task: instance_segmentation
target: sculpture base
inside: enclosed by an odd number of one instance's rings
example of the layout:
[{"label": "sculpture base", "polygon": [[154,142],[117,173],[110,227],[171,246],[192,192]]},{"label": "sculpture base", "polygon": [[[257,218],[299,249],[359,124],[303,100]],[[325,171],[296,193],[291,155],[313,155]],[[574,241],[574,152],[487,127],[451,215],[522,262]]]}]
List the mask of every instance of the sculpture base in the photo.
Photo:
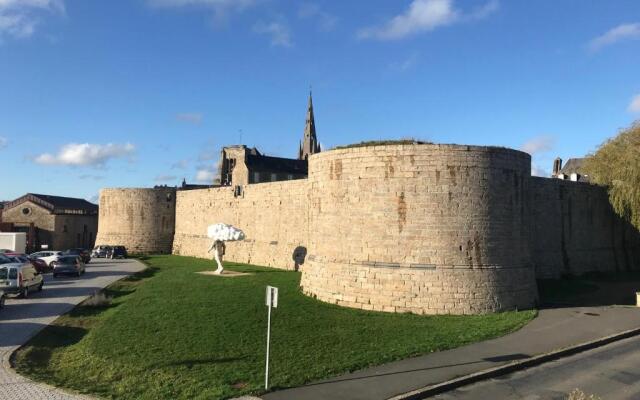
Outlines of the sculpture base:
[{"label": "sculpture base", "polygon": [[232,277],[244,276],[253,275],[252,273],[246,273],[233,271],[225,270],[220,274],[215,273],[215,271],[203,271],[197,272],[198,274],[212,276],[221,277],[225,278]]}]

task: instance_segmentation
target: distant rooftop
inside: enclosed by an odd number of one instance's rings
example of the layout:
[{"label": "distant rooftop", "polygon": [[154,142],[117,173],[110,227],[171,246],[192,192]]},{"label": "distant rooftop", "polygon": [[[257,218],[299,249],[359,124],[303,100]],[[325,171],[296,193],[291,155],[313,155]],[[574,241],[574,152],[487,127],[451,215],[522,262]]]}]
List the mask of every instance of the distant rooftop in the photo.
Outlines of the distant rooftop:
[{"label": "distant rooftop", "polygon": [[3,208],[8,209],[17,206],[27,201],[30,201],[39,205],[49,210],[54,214],[86,214],[93,215],[98,213],[98,205],[90,202],[84,199],[58,196],[46,195],[41,194],[27,193],[27,194],[16,199],[5,203]]}]

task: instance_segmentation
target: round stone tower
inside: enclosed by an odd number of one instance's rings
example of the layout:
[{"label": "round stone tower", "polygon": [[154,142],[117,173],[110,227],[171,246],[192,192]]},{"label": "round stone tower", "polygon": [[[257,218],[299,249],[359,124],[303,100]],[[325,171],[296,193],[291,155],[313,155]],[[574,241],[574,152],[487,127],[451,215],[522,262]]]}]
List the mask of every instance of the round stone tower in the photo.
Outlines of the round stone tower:
[{"label": "round stone tower", "polygon": [[176,188],[161,187],[149,189],[117,189],[113,188],[101,190],[97,238],[96,245],[124,245],[129,253],[164,254],[171,253],[175,224]]},{"label": "round stone tower", "polygon": [[528,189],[530,173],[530,156],[524,152],[503,148],[453,145],[403,144],[340,149],[312,155],[309,159],[309,254],[303,270],[301,285],[305,293],[321,300],[345,306],[373,310],[430,314],[470,314],[530,307],[536,303],[537,289],[528,244]]}]

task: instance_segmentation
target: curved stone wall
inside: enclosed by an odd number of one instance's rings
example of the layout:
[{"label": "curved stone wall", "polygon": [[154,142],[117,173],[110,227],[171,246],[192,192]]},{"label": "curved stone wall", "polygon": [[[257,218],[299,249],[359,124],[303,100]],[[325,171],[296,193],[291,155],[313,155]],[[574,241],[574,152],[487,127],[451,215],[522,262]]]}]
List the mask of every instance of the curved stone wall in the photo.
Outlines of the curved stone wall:
[{"label": "curved stone wall", "polygon": [[503,148],[450,145],[390,145],[341,149],[312,155],[309,161],[309,255],[303,269],[301,285],[305,293],[321,300],[349,307],[395,312],[471,314],[534,306],[537,295],[535,279],[528,243],[528,187],[530,179],[530,156],[525,153]]},{"label": "curved stone wall", "polygon": [[175,224],[176,188],[164,188],[148,189],[102,189],[100,193],[100,202],[97,239],[96,237],[96,245],[124,245],[130,253],[137,253],[160,254],[171,253]]}]

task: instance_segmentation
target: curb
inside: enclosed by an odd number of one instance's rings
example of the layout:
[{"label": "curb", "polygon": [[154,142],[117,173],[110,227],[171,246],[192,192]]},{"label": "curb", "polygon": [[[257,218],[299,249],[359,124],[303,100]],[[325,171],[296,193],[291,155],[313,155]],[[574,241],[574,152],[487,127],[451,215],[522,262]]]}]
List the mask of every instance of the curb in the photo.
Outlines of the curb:
[{"label": "curb", "polygon": [[562,358],[609,344],[617,341],[635,336],[640,335],[640,328],[636,328],[625,331],[591,341],[532,357],[527,359],[488,369],[436,384],[427,386],[389,398],[388,400],[419,400],[456,389],[460,387],[488,379],[497,377],[508,374]]}]

